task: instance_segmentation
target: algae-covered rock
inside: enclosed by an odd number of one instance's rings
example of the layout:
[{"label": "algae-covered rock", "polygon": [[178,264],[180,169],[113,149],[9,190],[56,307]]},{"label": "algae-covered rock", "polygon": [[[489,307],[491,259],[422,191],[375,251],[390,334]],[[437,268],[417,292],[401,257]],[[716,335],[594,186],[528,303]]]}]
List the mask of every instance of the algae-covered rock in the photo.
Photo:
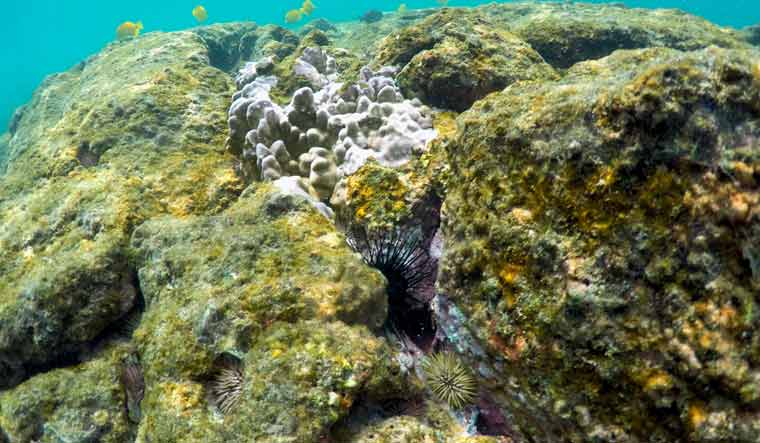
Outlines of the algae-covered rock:
[{"label": "algae-covered rock", "polygon": [[517,81],[526,80],[548,80],[556,77],[554,70],[526,43],[514,35],[501,29],[481,14],[452,9],[445,9],[423,20],[386,37],[380,45],[376,59],[377,64],[403,67],[397,79],[405,95],[417,95],[423,102],[435,106],[460,111],[467,109],[477,100],[492,92],[500,90]]},{"label": "algae-covered rock", "polygon": [[355,443],[411,443],[436,442],[436,431],[430,427],[421,422],[415,417],[405,415],[401,415],[384,420],[372,425],[364,427],[355,435],[338,438],[338,442]]},{"label": "algae-covered rock", "polygon": [[760,219],[760,130],[760,69],[757,52],[712,48],[688,53],[665,49],[619,51],[606,58],[575,65],[561,81],[514,85],[479,102],[459,119],[458,139],[446,145],[451,172],[443,218],[446,247],[438,284],[470,316],[470,325],[502,371],[485,382],[524,433],[540,441],[755,441],[759,427],[760,362],[757,307],[760,300],[757,236]]},{"label": "algae-covered rock", "polygon": [[567,68],[580,61],[600,58],[620,49],[631,49],[663,46],[683,50],[691,50],[715,46],[727,48],[741,48],[747,46],[734,30],[720,27],[702,18],[674,9],[650,9],[628,8],[619,3],[606,5],[575,2],[532,2],[485,6],[481,9],[482,13],[528,42],[551,65],[558,68]]},{"label": "algae-covered rock", "polygon": [[751,44],[756,46],[760,46],[760,25],[755,25],[744,28],[740,31],[740,35],[747,41]]},{"label": "algae-covered rock", "polygon": [[[364,391],[375,392],[392,385],[400,373],[385,341],[372,334],[386,319],[387,303],[382,274],[368,268],[347,246],[344,238],[306,199],[281,194],[268,184],[256,190],[250,188],[235,205],[218,215],[180,219],[168,217],[147,222],[134,233],[133,244],[136,249],[140,280],[147,307],[141,324],[134,335],[142,360],[146,381],[146,396],[142,406],[143,417],[139,430],[139,441],[174,441],[175,435],[183,435],[183,441],[220,442],[234,434],[239,441],[284,442],[317,442],[339,418],[347,414],[354,400]],[[232,355],[241,362],[240,400],[222,415],[205,380],[214,375],[219,355]]]},{"label": "algae-covered rock", "polygon": [[269,31],[268,27],[259,28],[255,23],[243,22],[235,23],[214,24],[193,29],[194,33],[202,39],[208,48],[209,65],[227,72],[234,72],[247,60],[261,56],[256,50],[270,41],[266,36]]},{"label": "algae-covered rock", "polygon": [[5,133],[0,136],[0,177],[5,171],[7,161],[8,151],[8,146],[10,138],[10,133]]},{"label": "algae-covered rock", "polygon": [[[140,38],[111,45],[69,71],[48,77],[19,116],[11,132],[7,170],[0,185],[0,318],[0,386],[12,385],[41,365],[53,364],[60,355],[77,352],[83,344],[92,340],[133,306],[137,293],[126,249],[132,229],[146,219],[164,212],[179,215],[219,211],[236,198],[242,187],[233,170],[233,158],[224,152],[226,109],[234,84],[227,74],[211,66],[208,43],[192,32],[148,34]],[[249,28],[234,25],[241,33]]]},{"label": "algae-covered rock", "polygon": [[[123,443],[130,440],[133,431],[126,415],[124,389],[120,382],[123,358],[130,354],[129,346],[119,345],[102,352],[91,360],[71,368],[53,370],[29,380],[10,391],[0,393],[0,441],[49,443],[66,441],[85,442]],[[4,430],[8,441],[1,438]]]}]

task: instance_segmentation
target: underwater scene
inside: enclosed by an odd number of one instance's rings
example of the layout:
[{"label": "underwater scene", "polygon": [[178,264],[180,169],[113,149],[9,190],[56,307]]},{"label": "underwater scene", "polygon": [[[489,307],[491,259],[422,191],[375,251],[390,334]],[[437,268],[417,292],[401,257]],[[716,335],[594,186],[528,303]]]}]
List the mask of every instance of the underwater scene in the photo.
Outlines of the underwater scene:
[{"label": "underwater scene", "polygon": [[747,0],[525,1],[415,0],[393,1],[284,0],[276,3],[159,1],[22,3],[7,1],[0,93],[0,443],[173,443],[760,443],[760,2]]}]

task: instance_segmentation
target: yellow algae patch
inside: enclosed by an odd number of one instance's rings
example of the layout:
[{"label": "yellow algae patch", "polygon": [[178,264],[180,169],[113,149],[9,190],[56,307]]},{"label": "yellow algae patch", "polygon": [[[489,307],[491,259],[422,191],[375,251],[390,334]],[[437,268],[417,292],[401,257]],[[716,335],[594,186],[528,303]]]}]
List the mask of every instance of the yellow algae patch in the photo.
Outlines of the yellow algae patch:
[{"label": "yellow algae patch", "polygon": [[448,111],[446,112],[442,112],[435,114],[433,121],[434,128],[438,134],[438,138],[452,139],[456,134],[457,130],[457,121],[456,123],[457,113]]},{"label": "yellow algae patch", "polygon": [[166,199],[161,202],[168,203],[168,208],[170,213],[175,216],[180,218],[185,217],[189,215],[193,212],[194,202],[192,197],[185,195],[176,198],[170,199]]},{"label": "yellow algae patch", "polygon": [[673,385],[673,378],[666,372],[659,369],[645,369],[638,374],[638,376],[634,376],[644,388],[647,391],[669,390]]},{"label": "yellow algae patch", "polygon": [[102,409],[97,411],[92,415],[93,421],[94,423],[100,426],[103,426],[109,423],[109,415],[108,411]]},{"label": "yellow algae patch", "polygon": [[344,246],[345,242],[344,238],[336,232],[331,232],[317,238],[316,242],[331,248],[338,248]]},{"label": "yellow algae patch", "polygon": [[533,214],[530,210],[523,208],[513,208],[510,212],[517,222],[522,225],[530,223],[533,219]]},{"label": "yellow algae patch", "polygon": [[704,406],[700,403],[694,403],[689,406],[688,411],[689,424],[695,429],[698,428],[707,420],[708,414]]},{"label": "yellow algae patch", "polygon": [[507,264],[499,273],[500,278],[505,285],[513,285],[517,280],[520,275],[524,270],[524,266],[519,265],[515,264]]},{"label": "yellow algae patch", "polygon": [[179,416],[189,416],[191,410],[197,408],[201,403],[203,398],[201,385],[194,383],[173,383],[164,383],[161,387],[163,391],[162,401],[166,404],[164,409],[173,411]]},{"label": "yellow algae patch", "polygon": [[318,307],[318,313],[323,318],[331,318],[335,316],[337,310],[336,305],[336,299],[339,291],[334,284],[329,283],[312,284],[305,292],[305,297],[315,300]]}]

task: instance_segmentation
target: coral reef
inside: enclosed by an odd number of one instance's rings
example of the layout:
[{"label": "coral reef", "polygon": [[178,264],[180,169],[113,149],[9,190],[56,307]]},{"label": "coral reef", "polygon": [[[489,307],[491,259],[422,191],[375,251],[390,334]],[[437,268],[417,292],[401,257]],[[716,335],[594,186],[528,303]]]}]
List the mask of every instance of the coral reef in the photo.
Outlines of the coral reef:
[{"label": "coral reef", "polygon": [[570,2],[513,2],[466,9],[429,9],[386,13],[374,23],[314,21],[295,32],[276,26],[229,22],[172,33],[152,32],[112,44],[67,72],[50,76],[13,118],[0,147],[0,442],[205,442],[254,441],[266,443],[383,442],[756,442],[760,427],[760,298],[760,68],[756,29],[728,30],[681,12]]},{"label": "coral reef", "polygon": [[346,86],[336,80],[338,75],[336,60],[319,47],[307,47],[293,65],[294,74],[312,85],[298,89],[287,106],[281,108],[268,95],[278,81],[277,77],[265,74],[272,71],[272,61],[267,59],[247,64],[237,77],[239,91],[234,95],[229,114],[230,137],[228,144],[233,152],[242,152],[244,172],[259,179],[274,180],[289,176],[298,176],[308,179],[311,194],[321,201],[329,201],[339,180],[354,173],[371,158],[386,166],[399,166],[407,162],[413,154],[420,154],[435,135],[429,111],[417,101],[404,99],[394,82],[395,70],[384,67],[375,72],[367,68],[361,70],[359,83]]},{"label": "coral reef", "polygon": [[601,58],[617,50],[653,47],[666,47],[682,50],[692,50],[714,46],[726,48],[747,48],[746,44],[734,30],[720,27],[704,19],[676,9],[656,9],[628,8],[619,3],[604,5],[576,2],[571,3],[555,2],[536,2],[486,6],[480,10],[482,14],[503,25],[528,43],[550,64],[557,68],[567,68],[580,61]]}]

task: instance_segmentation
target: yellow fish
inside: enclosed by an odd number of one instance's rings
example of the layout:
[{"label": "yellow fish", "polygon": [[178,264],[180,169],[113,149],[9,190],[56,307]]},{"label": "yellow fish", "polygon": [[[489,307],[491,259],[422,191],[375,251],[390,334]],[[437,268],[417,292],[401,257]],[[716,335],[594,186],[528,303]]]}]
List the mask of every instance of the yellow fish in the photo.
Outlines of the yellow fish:
[{"label": "yellow fish", "polygon": [[398,10],[397,10],[399,14],[405,14],[407,11],[407,6],[405,3],[401,3],[398,8]]},{"label": "yellow fish", "polygon": [[315,6],[311,0],[304,0],[304,1],[301,8],[300,7],[300,12],[304,15],[309,15],[314,12],[315,8]]},{"label": "yellow fish", "polygon": [[130,38],[137,37],[143,28],[142,22],[140,21],[134,23],[130,21],[126,21],[117,27],[116,33],[118,40],[124,40]]},{"label": "yellow fish", "polygon": [[287,12],[285,19],[286,22],[291,24],[300,21],[302,17],[302,14],[300,10],[295,9]]},{"label": "yellow fish", "polygon": [[204,22],[208,19],[208,15],[207,11],[204,7],[199,5],[200,6],[196,6],[192,11],[192,14],[200,24]]}]

